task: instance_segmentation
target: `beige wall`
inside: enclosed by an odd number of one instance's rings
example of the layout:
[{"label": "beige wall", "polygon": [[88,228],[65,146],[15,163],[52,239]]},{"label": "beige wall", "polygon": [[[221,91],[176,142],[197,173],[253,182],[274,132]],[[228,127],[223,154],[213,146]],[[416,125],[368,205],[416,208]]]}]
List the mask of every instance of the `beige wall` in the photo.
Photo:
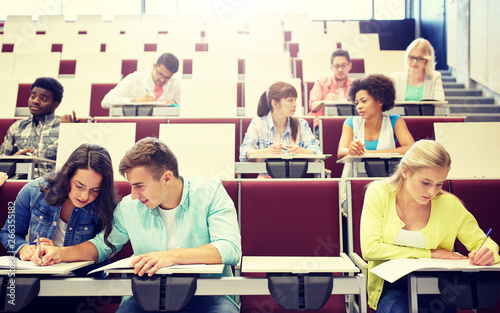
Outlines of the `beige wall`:
[{"label": "beige wall", "polygon": [[497,0],[471,0],[470,19],[470,74],[472,79],[482,84],[500,94],[500,72],[498,71],[500,63],[500,38],[497,33],[500,28],[500,20],[498,17],[500,13],[500,2]]},{"label": "beige wall", "polygon": [[447,0],[446,6],[446,10],[447,43],[447,62],[450,67],[455,68],[457,67],[457,2],[452,0]]}]

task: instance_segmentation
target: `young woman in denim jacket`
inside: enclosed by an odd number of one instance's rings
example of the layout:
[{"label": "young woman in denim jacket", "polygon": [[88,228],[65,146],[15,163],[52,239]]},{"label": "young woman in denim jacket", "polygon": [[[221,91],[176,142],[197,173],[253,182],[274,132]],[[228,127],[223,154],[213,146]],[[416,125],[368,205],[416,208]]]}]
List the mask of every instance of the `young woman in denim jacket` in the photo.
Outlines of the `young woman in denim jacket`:
[{"label": "young woman in denim jacket", "polygon": [[114,246],[107,240],[112,227],[113,212],[117,202],[111,158],[106,149],[98,145],[92,144],[82,144],[72,153],[59,172],[53,172],[43,178],[39,178],[28,183],[20,190],[15,202],[15,211],[7,221],[0,233],[2,244],[22,260],[30,260],[37,247],[28,243],[36,240],[39,235],[41,243],[45,245],[68,246],[79,244],[92,238],[104,229],[106,244],[114,250]]}]

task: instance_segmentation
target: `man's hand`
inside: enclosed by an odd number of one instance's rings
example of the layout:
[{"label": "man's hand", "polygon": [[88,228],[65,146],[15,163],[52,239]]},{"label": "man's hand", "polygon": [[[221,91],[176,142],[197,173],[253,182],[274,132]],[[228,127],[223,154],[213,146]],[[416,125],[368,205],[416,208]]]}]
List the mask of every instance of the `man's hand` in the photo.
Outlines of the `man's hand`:
[{"label": "man's hand", "polygon": [[75,123],[80,121],[77,119],[75,111],[73,109],[72,114],[73,115],[67,114],[62,116],[61,119],[61,123]]},{"label": "man's hand", "polygon": [[330,101],[336,101],[338,100],[338,96],[336,94],[332,93],[328,93],[325,99],[325,100]]},{"label": "man's hand", "polygon": [[148,93],[141,97],[132,99],[131,102],[153,102],[155,101],[155,97],[152,95]]},{"label": "man's hand", "polygon": [[145,254],[140,255],[134,258],[130,264],[130,267],[134,267],[134,274],[138,274],[140,276],[144,275],[151,268],[147,275],[151,277],[155,273],[161,268],[171,266],[175,264],[175,249],[173,250],[168,250],[164,251],[152,252]]},{"label": "man's hand", "polygon": [[34,153],[34,150],[30,148],[29,148],[22,150],[18,151],[15,153],[13,154],[16,155],[30,155]]}]

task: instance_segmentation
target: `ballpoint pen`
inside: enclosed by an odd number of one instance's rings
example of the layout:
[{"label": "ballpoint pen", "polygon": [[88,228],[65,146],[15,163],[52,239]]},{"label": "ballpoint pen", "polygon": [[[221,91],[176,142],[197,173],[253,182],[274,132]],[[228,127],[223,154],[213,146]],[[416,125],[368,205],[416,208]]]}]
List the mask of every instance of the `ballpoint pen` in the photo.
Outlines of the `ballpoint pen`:
[{"label": "ballpoint pen", "polygon": [[478,251],[481,249],[485,242],[488,238],[490,235],[492,231],[492,229],[490,228],[486,235],[485,239],[483,241],[477,250]]},{"label": "ballpoint pen", "polygon": [[43,266],[42,254],[41,249],[40,238],[38,234],[37,237],[37,244],[39,251],[39,257],[41,262],[41,266]]}]

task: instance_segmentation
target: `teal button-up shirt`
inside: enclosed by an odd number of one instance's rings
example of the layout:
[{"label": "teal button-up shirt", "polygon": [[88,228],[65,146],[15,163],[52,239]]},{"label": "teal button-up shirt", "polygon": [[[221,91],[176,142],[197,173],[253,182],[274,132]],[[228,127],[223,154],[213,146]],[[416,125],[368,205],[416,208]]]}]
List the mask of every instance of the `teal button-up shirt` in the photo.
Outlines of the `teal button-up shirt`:
[{"label": "teal button-up shirt", "polygon": [[[177,240],[181,248],[195,248],[211,242],[217,249],[221,256],[223,264],[230,265],[236,265],[241,257],[241,241],[236,212],[234,204],[220,181],[209,178],[192,177],[183,179],[184,184],[181,201],[176,215],[177,229]],[[114,213],[113,228],[108,239],[119,251],[129,239],[135,255],[166,250],[168,238],[165,226],[159,212],[161,208],[149,209],[138,200],[132,200],[129,194],[118,205]],[[104,231],[94,238],[90,240],[97,248],[100,262],[110,256],[112,250],[103,242]],[[222,276],[232,276],[230,268],[226,266]]]}]

